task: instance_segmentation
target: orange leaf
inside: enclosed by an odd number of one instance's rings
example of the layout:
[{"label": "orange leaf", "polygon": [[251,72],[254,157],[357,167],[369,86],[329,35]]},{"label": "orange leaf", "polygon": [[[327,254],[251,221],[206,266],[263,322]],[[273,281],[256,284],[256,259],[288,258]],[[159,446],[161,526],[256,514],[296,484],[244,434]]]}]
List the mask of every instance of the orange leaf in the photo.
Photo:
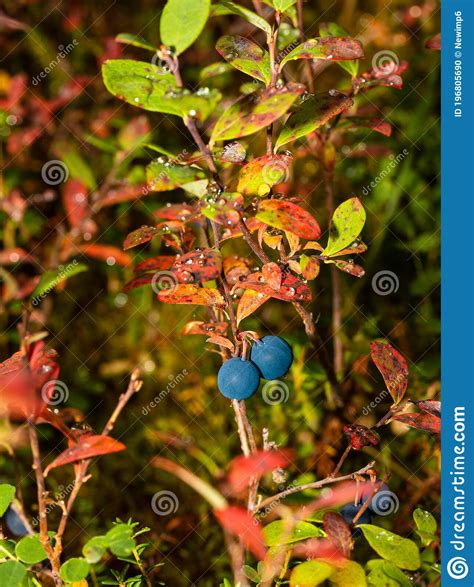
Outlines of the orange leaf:
[{"label": "orange leaf", "polygon": [[318,222],[314,219],[310,213],[292,202],[280,200],[266,200],[260,203],[256,217],[260,221],[277,228],[291,233],[302,238],[309,240],[317,240],[321,235],[321,230]]},{"label": "orange leaf", "polygon": [[115,262],[122,266],[127,266],[132,262],[132,258],[126,253],[125,253],[116,247],[108,245],[96,244],[86,244],[79,247],[82,253],[98,260],[105,261],[110,264],[115,264]]},{"label": "orange leaf", "polygon": [[212,288],[204,288],[189,284],[179,284],[172,287],[159,291],[158,296],[158,300],[165,303],[176,304],[191,304],[224,307],[225,305],[225,301],[219,290]]},{"label": "orange leaf", "polygon": [[270,296],[263,293],[248,289],[243,294],[238,304],[236,312],[237,326],[245,318],[249,316],[259,308],[263,304],[270,299]]}]

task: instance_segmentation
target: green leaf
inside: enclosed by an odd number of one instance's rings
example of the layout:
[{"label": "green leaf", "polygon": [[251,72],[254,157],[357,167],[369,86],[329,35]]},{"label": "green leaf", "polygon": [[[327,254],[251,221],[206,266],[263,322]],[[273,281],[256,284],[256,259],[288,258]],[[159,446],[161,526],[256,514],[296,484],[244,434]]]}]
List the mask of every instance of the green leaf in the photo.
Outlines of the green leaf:
[{"label": "green leaf", "polygon": [[83,548],[82,552],[88,563],[93,564],[99,562],[105,553],[108,546],[108,542],[106,536],[96,536],[87,541]]},{"label": "green leaf", "polygon": [[[320,36],[324,38],[325,37],[347,37],[349,36],[347,32],[344,28],[333,22],[328,23],[324,23],[320,25]],[[352,61],[343,61],[338,63],[339,66],[346,71],[353,77],[357,75],[359,68],[359,60],[354,60]]]},{"label": "green leaf", "polygon": [[177,88],[173,76],[162,68],[147,62],[117,59],[106,61],[102,67],[102,75],[108,91],[123,101],[146,110],[184,117],[191,116],[204,121],[214,110],[221,98],[221,94],[217,89],[201,88],[194,93],[184,89]]},{"label": "green leaf", "polygon": [[125,557],[130,555],[134,549],[136,544],[133,538],[133,528],[127,524],[117,524],[107,532],[106,537],[109,548],[114,555],[120,557]]},{"label": "green leaf", "polygon": [[170,47],[179,55],[195,42],[202,31],[209,17],[211,0],[168,0],[162,12],[160,23],[160,33],[162,43]]},{"label": "green leaf", "polygon": [[131,45],[140,48],[154,52],[158,51],[158,48],[152,45],[145,39],[138,35],[127,33],[120,33],[115,37],[115,41],[119,43]]},{"label": "green leaf", "polygon": [[400,536],[382,528],[369,524],[361,524],[356,527],[361,529],[370,546],[383,558],[401,568],[409,570],[415,570],[419,568],[421,564],[419,550],[417,546],[413,541]]},{"label": "green leaf", "polygon": [[264,31],[269,35],[272,31],[270,24],[264,19],[252,11],[242,6],[237,5],[233,2],[225,0],[222,0],[213,7],[213,16],[233,14],[240,16],[258,28]]},{"label": "green leaf", "polygon": [[417,533],[420,537],[424,545],[428,545],[434,540],[436,540],[437,522],[433,515],[429,512],[420,508],[416,508],[413,514],[414,521],[417,527]]},{"label": "green leaf", "polygon": [[81,181],[85,186],[91,190],[96,188],[97,184],[93,171],[89,165],[74,148],[70,148],[62,155],[63,163],[67,166],[70,176]]},{"label": "green leaf", "polygon": [[315,131],[329,120],[341,112],[351,107],[353,103],[352,99],[339,92],[333,91],[332,92],[306,96],[302,102],[296,106],[296,112],[290,115],[285,124],[276,142],[275,150],[288,143]]},{"label": "green leaf", "polygon": [[233,71],[233,67],[228,63],[224,63],[220,61],[218,62],[212,63],[206,66],[200,71],[199,76],[199,80],[202,81],[214,77]]},{"label": "green leaf", "polygon": [[47,558],[47,555],[40,541],[39,536],[35,534],[36,535],[26,536],[21,538],[15,547],[15,553],[17,558],[23,562],[29,564],[36,564]]},{"label": "green leaf", "polygon": [[83,264],[79,264],[75,259],[73,262],[67,264],[67,265],[58,267],[58,269],[48,271],[43,274],[39,283],[31,295],[32,300],[43,297],[51,292],[55,287],[69,278],[83,272],[88,270],[87,266]]},{"label": "green leaf", "polygon": [[290,579],[290,587],[313,587],[322,583],[332,575],[333,567],[325,562],[321,561],[311,560],[300,564],[293,569]]},{"label": "green leaf", "polygon": [[235,35],[226,35],[219,38],[216,45],[216,49],[223,58],[235,68],[269,85],[271,77],[270,64],[270,60],[268,52],[263,50],[260,46],[247,38]]},{"label": "green leaf", "polygon": [[9,484],[0,484],[0,517],[4,515],[5,512],[13,500],[15,495],[16,490],[15,487]]},{"label": "green leaf", "polygon": [[325,59],[333,61],[339,61],[359,59],[364,56],[362,45],[357,41],[348,37],[335,37],[329,36],[310,39],[299,45],[284,56],[280,64],[280,69],[288,62],[292,60],[305,59]]},{"label": "green leaf", "polygon": [[186,185],[197,181],[206,179],[206,173],[201,169],[197,167],[177,164],[172,161],[165,161],[161,158],[150,163],[146,169],[147,184],[151,190],[157,192],[173,190],[182,187],[186,190]]},{"label": "green leaf", "polygon": [[211,142],[219,140],[227,140],[250,135],[268,126],[287,112],[297,98],[304,90],[303,86],[289,83],[287,87],[261,90],[246,96],[235,103],[223,113],[217,122],[212,133]]},{"label": "green leaf", "polygon": [[391,563],[380,559],[368,561],[367,567],[371,570],[367,578],[368,584],[377,587],[384,585],[384,587],[412,587],[412,583],[403,572],[398,567]]},{"label": "green leaf", "polygon": [[329,257],[344,249],[353,243],[360,234],[364,226],[366,218],[366,213],[359,199],[355,197],[347,200],[337,207],[333,215],[329,231],[328,243],[321,255]]},{"label": "green leaf", "polygon": [[324,530],[310,523],[302,521],[297,522],[290,533],[288,530],[288,526],[284,520],[277,520],[264,527],[263,532],[264,540],[266,545],[271,547],[284,544],[289,544],[310,538],[317,538],[325,536]]},{"label": "green leaf", "polygon": [[273,5],[276,10],[280,12],[284,12],[296,4],[297,0],[273,0]]},{"label": "green leaf", "polygon": [[0,539],[0,558],[12,558],[12,559],[16,558],[15,555],[15,542],[12,540]]},{"label": "green leaf", "polygon": [[60,575],[63,581],[72,583],[81,581],[87,577],[89,573],[89,563],[83,558],[71,558],[62,565],[60,569]]},{"label": "green leaf", "polygon": [[347,561],[340,568],[336,568],[330,578],[331,583],[341,587],[346,587],[349,585],[352,587],[366,587],[367,581],[364,569],[361,565],[354,561]]},{"label": "green leaf", "polygon": [[15,561],[6,561],[0,565],[0,585],[7,587],[24,587],[24,582],[27,576],[27,568],[19,562]]}]

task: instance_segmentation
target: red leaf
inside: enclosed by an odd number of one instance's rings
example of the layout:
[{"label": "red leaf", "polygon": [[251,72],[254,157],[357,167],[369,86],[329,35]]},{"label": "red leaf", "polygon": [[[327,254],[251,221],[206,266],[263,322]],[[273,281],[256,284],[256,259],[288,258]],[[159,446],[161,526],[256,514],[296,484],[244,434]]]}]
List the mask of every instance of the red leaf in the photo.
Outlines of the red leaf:
[{"label": "red leaf", "polygon": [[341,553],[347,558],[348,558],[353,547],[352,533],[350,527],[344,519],[339,513],[331,512],[326,512],[323,517],[323,523],[324,529],[330,539]]},{"label": "red leaf", "polygon": [[148,188],[146,184],[134,185],[129,185],[124,183],[114,188],[109,190],[106,195],[99,203],[101,208],[128,201],[133,201],[152,193]]},{"label": "red leaf", "polygon": [[209,248],[205,249],[198,249],[177,257],[171,269],[176,276],[178,282],[183,283],[204,282],[216,279],[220,274],[222,267],[222,260],[220,254],[214,250]]},{"label": "red leaf", "polygon": [[158,256],[156,257],[148,258],[140,263],[135,267],[134,272],[137,273],[151,271],[158,271],[169,270],[175,261],[178,256]]},{"label": "red leaf", "polygon": [[339,269],[348,274],[359,278],[365,276],[365,271],[363,267],[359,265],[346,261],[341,259],[334,262],[335,266]]},{"label": "red leaf", "polygon": [[148,226],[143,226],[128,234],[123,245],[124,251],[134,247],[139,245],[150,241],[159,234],[156,227]]},{"label": "red leaf", "polygon": [[306,302],[311,301],[312,297],[310,288],[304,283],[298,280],[295,276],[290,273],[283,274],[281,286],[277,291],[267,284],[261,272],[255,272],[247,276],[247,278],[240,282],[238,286],[260,292],[270,297],[287,301],[297,301]]},{"label": "red leaf", "polygon": [[393,416],[392,419],[403,423],[411,427],[437,434],[441,432],[441,419],[437,416],[425,413],[401,413]]},{"label": "red leaf", "polygon": [[351,444],[351,447],[356,450],[360,450],[366,446],[371,445],[376,446],[380,443],[380,439],[379,435],[375,432],[362,425],[345,425],[343,431],[349,439]]},{"label": "red leaf", "polygon": [[372,359],[383,377],[388,390],[392,397],[395,404],[398,404],[402,399],[406,391],[408,383],[408,369],[407,364],[403,356],[389,344],[376,342],[372,342],[370,346]]},{"label": "red leaf", "polygon": [[226,279],[229,285],[233,285],[239,282],[248,275],[251,271],[251,263],[249,259],[240,257],[235,255],[233,256],[224,258],[223,263],[223,268]]},{"label": "red leaf", "polygon": [[328,538],[317,539],[313,538],[299,544],[294,547],[294,555],[301,557],[305,557],[309,559],[319,559],[326,560],[333,563],[336,562],[342,562],[345,558],[343,554],[332,540]]},{"label": "red leaf", "polygon": [[132,258],[126,253],[125,253],[116,247],[110,245],[94,244],[86,244],[79,247],[81,252],[88,256],[101,261],[105,261],[109,264],[115,264],[115,262],[122,266],[127,266],[132,262]]},{"label": "red leaf", "polygon": [[282,230],[287,231],[300,237],[309,240],[317,240],[321,235],[321,230],[318,222],[314,219],[310,213],[292,202],[280,200],[265,200],[259,206],[256,218],[262,222]]},{"label": "red leaf", "polygon": [[413,401],[414,404],[421,410],[428,413],[436,416],[441,417],[441,402],[436,400],[423,400],[421,401]]},{"label": "red leaf", "polygon": [[173,220],[188,221],[192,218],[197,214],[197,210],[195,206],[188,204],[179,203],[177,204],[167,204],[166,206],[155,211],[154,214],[156,217],[168,220]]},{"label": "red leaf", "polygon": [[315,511],[337,507],[353,501],[357,498],[360,500],[372,493],[373,489],[373,484],[369,482],[359,483],[352,481],[348,481],[339,484],[335,487],[328,489],[325,495],[317,499],[304,507],[304,514],[307,518]]},{"label": "red leaf", "polygon": [[79,226],[86,216],[88,209],[88,191],[86,186],[80,181],[76,179],[68,179],[64,185],[62,191],[62,198],[64,207],[66,211],[67,219],[72,228]]},{"label": "red leaf", "polygon": [[430,50],[441,50],[441,36],[439,32],[437,35],[431,38],[425,43],[425,47]]},{"label": "red leaf", "polygon": [[126,446],[122,443],[108,436],[103,435],[85,434],[80,437],[78,442],[70,447],[53,460],[45,469],[45,476],[52,469],[86,459],[125,450]]},{"label": "red leaf", "polygon": [[229,473],[229,481],[232,488],[237,494],[242,491],[248,486],[251,479],[255,478],[259,478],[266,473],[273,471],[274,469],[287,467],[292,464],[295,455],[291,449],[284,449],[282,450],[273,450],[267,451],[261,450],[257,451],[249,456],[240,456],[235,458],[231,461]]},{"label": "red leaf", "polygon": [[238,506],[228,506],[222,509],[215,510],[214,513],[218,521],[224,529],[234,536],[238,537],[248,550],[250,550],[255,557],[261,560],[265,558],[266,552],[261,525],[243,508]]}]

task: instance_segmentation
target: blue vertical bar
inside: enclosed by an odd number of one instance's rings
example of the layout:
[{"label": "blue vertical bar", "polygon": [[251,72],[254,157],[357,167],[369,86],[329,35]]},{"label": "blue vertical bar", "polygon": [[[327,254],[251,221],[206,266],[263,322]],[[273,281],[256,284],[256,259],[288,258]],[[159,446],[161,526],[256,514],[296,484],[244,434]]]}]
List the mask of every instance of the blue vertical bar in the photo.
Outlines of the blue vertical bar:
[{"label": "blue vertical bar", "polygon": [[474,315],[474,53],[474,0],[442,0],[442,275],[442,508],[441,512],[442,550],[442,587],[458,585],[472,587],[474,583]]}]

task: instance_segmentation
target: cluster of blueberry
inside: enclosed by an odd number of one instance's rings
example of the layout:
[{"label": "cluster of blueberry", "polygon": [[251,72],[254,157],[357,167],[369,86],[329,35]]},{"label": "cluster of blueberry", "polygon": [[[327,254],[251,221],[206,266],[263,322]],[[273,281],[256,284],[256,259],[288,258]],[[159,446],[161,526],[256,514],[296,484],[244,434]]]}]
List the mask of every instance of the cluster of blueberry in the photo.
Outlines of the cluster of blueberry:
[{"label": "cluster of blueberry", "polygon": [[220,368],[217,381],[220,392],[229,399],[242,400],[248,399],[257,391],[261,377],[268,380],[278,379],[287,373],[293,361],[293,353],[291,348],[285,340],[277,336],[264,336],[261,340],[255,342],[252,347],[249,360],[239,357],[230,358]]},{"label": "cluster of blueberry", "polygon": [[[385,493],[390,491],[387,484],[383,484],[377,493],[371,498],[367,508],[357,520],[357,524],[370,524],[372,520],[372,516],[381,514],[381,508],[377,504],[379,497]],[[354,519],[367,500],[367,498],[363,498],[356,504],[352,503],[346,505],[341,508],[340,512],[345,521],[351,526]],[[351,530],[354,538],[359,537],[362,533],[359,528],[356,527]]]}]

